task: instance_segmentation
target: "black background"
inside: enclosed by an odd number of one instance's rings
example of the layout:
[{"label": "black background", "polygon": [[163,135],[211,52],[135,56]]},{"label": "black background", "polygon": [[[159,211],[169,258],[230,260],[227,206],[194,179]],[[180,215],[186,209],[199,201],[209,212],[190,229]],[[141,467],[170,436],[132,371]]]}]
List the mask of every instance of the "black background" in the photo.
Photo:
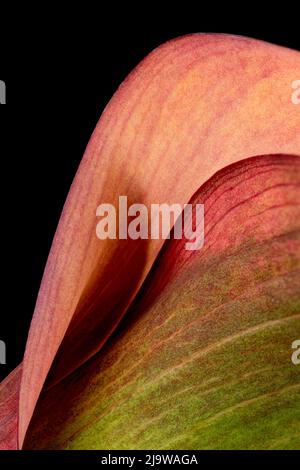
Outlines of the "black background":
[{"label": "black background", "polygon": [[234,21],[210,19],[202,15],[190,25],[174,27],[170,18],[159,28],[154,20],[151,27],[139,22],[139,27],[129,26],[125,20],[122,27],[116,25],[112,16],[96,13],[91,9],[88,15],[74,21],[71,16],[62,18],[58,14],[48,18],[46,11],[40,14],[39,20],[33,20],[33,25],[26,22],[1,30],[0,80],[5,80],[7,87],[7,105],[0,107],[1,198],[2,242],[2,281],[0,337],[7,345],[7,366],[0,366],[0,379],[6,376],[22,359],[28,330],[43,271],[52,240],[67,193],[87,143],[102,111],[118,86],[132,69],[146,54],[165,41],[184,34],[196,32],[221,32],[249,36],[300,50],[300,23],[297,19],[297,11],[291,7],[290,16],[295,19],[294,23],[282,20],[275,25],[271,18],[262,22],[258,21],[259,15],[245,27],[241,19]]}]

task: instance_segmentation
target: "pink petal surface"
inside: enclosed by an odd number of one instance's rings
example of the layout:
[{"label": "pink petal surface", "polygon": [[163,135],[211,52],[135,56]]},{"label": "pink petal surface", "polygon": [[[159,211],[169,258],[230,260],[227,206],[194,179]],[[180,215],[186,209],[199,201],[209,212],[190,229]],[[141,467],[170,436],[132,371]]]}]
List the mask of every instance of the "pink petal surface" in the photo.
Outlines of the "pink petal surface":
[{"label": "pink petal surface", "polygon": [[291,345],[300,327],[300,157],[276,155],[251,158],[226,167],[205,183],[192,199],[193,203],[205,203],[205,241],[202,250],[191,252],[185,250],[185,240],[171,240],[166,242],[138,297],[127,313],[123,323],[96,356],[58,384],[42,394],[24,445],[29,449],[237,449],[299,448],[300,438],[299,432],[300,412],[299,400],[300,380],[299,371],[291,361]]},{"label": "pink petal surface", "polygon": [[18,420],[19,398],[19,393],[22,367],[20,364],[0,385],[0,449],[5,450],[16,450],[18,447],[17,432],[18,434]]},{"label": "pink petal surface", "polygon": [[59,350],[51,375],[52,384],[60,380],[99,351],[119,322],[145,279],[162,245],[162,241],[148,240],[144,243],[134,243],[123,241],[100,242],[95,235],[96,207],[102,202],[116,203],[119,195],[127,195],[130,202],[151,203],[186,203],[201,184],[219,169],[242,158],[269,153],[300,154],[300,111],[291,101],[291,83],[300,76],[300,53],[250,39],[222,35],[203,35],[199,34],[177,39],[162,46],[147,57],[123,83],[105,110],[90,141],[68,196],[53,243],[43,278],[30,330],[24,359],[20,393],[19,416],[19,442],[21,446],[38,398],[56,354]]}]

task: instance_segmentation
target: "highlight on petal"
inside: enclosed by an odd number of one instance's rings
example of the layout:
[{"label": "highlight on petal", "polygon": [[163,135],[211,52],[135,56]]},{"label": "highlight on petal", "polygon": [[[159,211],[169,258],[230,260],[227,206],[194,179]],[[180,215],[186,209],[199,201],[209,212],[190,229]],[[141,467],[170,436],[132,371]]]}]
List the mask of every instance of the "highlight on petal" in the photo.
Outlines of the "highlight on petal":
[{"label": "highlight on petal", "polygon": [[100,352],[61,382],[42,393],[25,441],[25,449],[238,449],[300,448],[300,404],[299,400],[300,382],[299,370],[291,363],[291,345],[300,329],[300,158],[295,156],[274,155],[247,159],[224,168],[207,181],[192,198],[192,204],[205,203],[205,242],[202,250],[189,252],[184,249],[185,240],[170,240],[166,242],[141,291],[119,327]]},{"label": "highlight on petal", "polygon": [[255,155],[275,153],[300,154],[300,112],[291,101],[291,83],[300,76],[300,56],[298,52],[250,39],[225,35],[207,34],[195,34],[169,42],[152,52],[130,75],[120,87],[105,110],[94,132],[68,196],[53,243],[43,278],[30,330],[24,359],[20,393],[19,438],[21,446],[38,398],[55,356],[56,360],[50,380],[54,385],[99,351],[118,324],[141,286],[162,245],[161,240],[148,240],[141,244],[98,240],[95,233],[95,209],[102,202],[116,203],[119,194],[126,194],[131,201],[148,205],[152,203],[186,203],[195,191],[216,171],[237,160]]}]

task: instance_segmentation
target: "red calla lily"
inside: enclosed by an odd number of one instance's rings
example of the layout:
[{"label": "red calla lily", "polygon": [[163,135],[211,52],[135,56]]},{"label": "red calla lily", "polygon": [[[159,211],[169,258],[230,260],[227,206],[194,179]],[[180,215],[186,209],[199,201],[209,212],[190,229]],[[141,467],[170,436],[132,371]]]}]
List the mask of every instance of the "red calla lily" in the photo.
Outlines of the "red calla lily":
[{"label": "red calla lily", "polygon": [[[103,113],[90,141],[64,207],[45,270],[28,338],[23,364],[0,387],[0,440],[3,448],[21,448],[35,410],[25,444],[26,448],[167,448],[258,447],[262,441],[266,446],[295,445],[293,430],[299,420],[296,395],[299,391],[299,378],[290,364],[284,369],[289,342],[299,322],[299,224],[299,200],[300,108],[292,102],[292,84],[300,75],[300,53],[251,39],[222,35],[195,34],[169,42],[152,52],[122,84]],[[96,207],[102,202],[116,203],[121,194],[148,207],[153,203],[183,203],[199,201],[205,204],[205,245],[198,253],[183,251],[182,241],[144,240],[99,240],[96,236]],[[272,337],[279,349],[279,359],[269,362]],[[264,435],[263,415],[270,412],[269,440]],[[295,417],[275,413],[279,404],[283,411],[293,408]],[[126,312],[125,323],[117,337],[111,337]],[[254,431],[244,436],[248,421],[255,422]],[[275,422],[285,431],[280,444]],[[128,430],[128,421],[135,423],[132,432]],[[293,427],[286,432],[287,418]]]}]

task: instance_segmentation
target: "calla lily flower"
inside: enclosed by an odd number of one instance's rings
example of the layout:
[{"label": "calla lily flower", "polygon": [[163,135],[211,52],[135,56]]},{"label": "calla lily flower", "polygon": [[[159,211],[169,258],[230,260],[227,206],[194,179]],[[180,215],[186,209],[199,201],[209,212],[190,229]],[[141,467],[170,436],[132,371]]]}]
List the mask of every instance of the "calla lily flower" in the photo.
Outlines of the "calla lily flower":
[{"label": "calla lily flower", "polygon": [[[299,370],[291,361],[291,346],[300,330],[300,240],[300,105],[296,105],[294,84],[300,77],[300,52],[246,38],[213,34],[194,34],[168,42],[152,52],[123,82],[104,111],[91,138],[67,198],[53,242],[39,292],[22,364],[0,384],[0,446],[4,449],[139,449],[295,448],[300,446]],[[117,206],[119,195],[125,195],[131,203],[205,204],[205,243],[200,251],[186,251],[184,239],[99,240],[96,236],[96,209],[103,201]]]}]

